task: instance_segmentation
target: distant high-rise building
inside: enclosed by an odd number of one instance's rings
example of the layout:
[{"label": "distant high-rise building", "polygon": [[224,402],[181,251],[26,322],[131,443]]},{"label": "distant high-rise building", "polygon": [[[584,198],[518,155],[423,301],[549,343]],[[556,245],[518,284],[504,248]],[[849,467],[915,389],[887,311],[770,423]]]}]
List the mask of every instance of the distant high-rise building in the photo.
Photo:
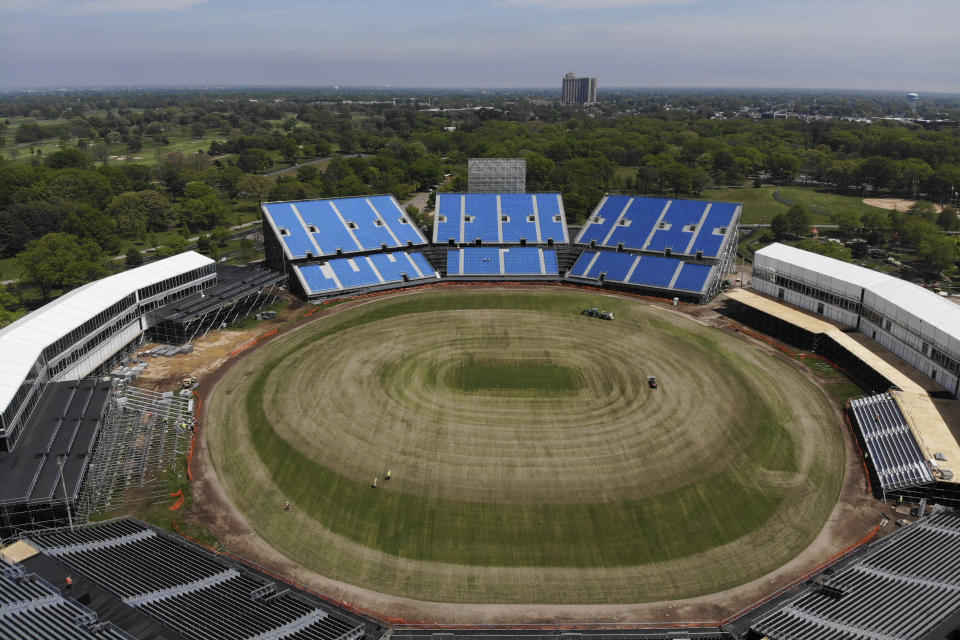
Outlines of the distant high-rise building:
[{"label": "distant high-rise building", "polygon": [[581,78],[575,77],[573,73],[568,73],[563,77],[561,102],[568,104],[591,104],[597,102],[597,78]]}]

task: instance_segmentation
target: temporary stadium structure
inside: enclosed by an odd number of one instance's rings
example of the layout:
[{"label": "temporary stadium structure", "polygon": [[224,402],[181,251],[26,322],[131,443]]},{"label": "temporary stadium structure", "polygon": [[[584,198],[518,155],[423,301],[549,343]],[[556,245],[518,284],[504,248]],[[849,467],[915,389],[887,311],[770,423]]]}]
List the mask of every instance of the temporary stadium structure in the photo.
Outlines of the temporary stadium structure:
[{"label": "temporary stadium structure", "polygon": [[892,276],[782,244],[776,243],[755,252],[752,288],[857,329],[873,339],[949,390],[956,396],[960,396],[960,307],[927,289]]},{"label": "temporary stadium structure", "polygon": [[149,312],[179,298],[213,285],[216,280],[215,262],[211,259],[191,251],[174,256],[89,283],[68,293],[0,330],[0,351],[3,355],[3,367],[0,371],[0,451],[11,451],[29,415],[38,402],[47,383],[51,381],[79,380],[96,371],[101,365],[142,335],[147,328]]},{"label": "temporary stadium structure", "polygon": [[390,195],[263,204],[267,262],[275,269],[291,273],[289,288],[310,301],[447,279],[451,280],[528,281],[558,280],[565,277],[568,281],[704,302],[715,296],[733,263],[741,208],[739,204],[613,195],[605,196],[578,236],[578,245],[571,244],[562,197],[560,193],[437,193],[431,247]]},{"label": "temporary stadium structure", "polygon": [[[366,636],[378,640],[384,630],[377,622],[357,617],[278,578],[261,573],[257,569],[136,520],[124,518],[71,529],[52,529],[33,533],[3,551],[16,559],[16,564],[0,563],[0,637],[35,640],[51,638],[182,638],[186,640],[231,640],[243,638],[296,638],[306,640],[358,640]],[[64,598],[43,597],[51,591],[48,584],[63,584],[69,574],[71,582]],[[63,632],[44,635],[42,629],[62,618]],[[19,577],[35,575],[36,585]],[[83,616],[77,601],[90,608]],[[6,603],[8,591],[13,597],[14,607]]]},{"label": "temporary stadium structure", "polygon": [[587,247],[567,275],[570,280],[610,285],[629,290],[639,290],[657,295],[673,295],[701,302],[711,299],[720,288],[723,275],[731,270],[735,255],[741,204],[608,194],[599,203],[578,234],[575,244]]},{"label": "temporary stadium structure", "polygon": [[290,275],[288,287],[305,299],[319,299],[416,284],[437,279],[439,274],[421,252],[412,249],[426,247],[427,240],[412,219],[404,213],[392,195],[374,195],[344,198],[264,203],[262,207],[266,257],[271,268]]}]

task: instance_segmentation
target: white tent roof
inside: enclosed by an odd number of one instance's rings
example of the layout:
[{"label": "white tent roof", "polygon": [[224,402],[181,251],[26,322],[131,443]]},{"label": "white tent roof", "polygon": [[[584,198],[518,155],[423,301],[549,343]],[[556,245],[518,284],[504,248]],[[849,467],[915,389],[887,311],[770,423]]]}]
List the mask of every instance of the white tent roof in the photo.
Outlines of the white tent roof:
[{"label": "white tent roof", "polygon": [[792,264],[826,276],[843,280],[862,287],[871,294],[900,309],[905,315],[909,315],[951,336],[960,336],[960,306],[925,288],[890,275],[782,244],[775,243],[755,252],[756,257],[767,257]]},{"label": "white tent roof", "polygon": [[71,291],[0,330],[0,411],[5,410],[28,375],[31,368],[45,348],[120,300],[141,288],[161,282],[167,279],[213,263],[212,259],[191,251],[183,253],[92,282]]}]

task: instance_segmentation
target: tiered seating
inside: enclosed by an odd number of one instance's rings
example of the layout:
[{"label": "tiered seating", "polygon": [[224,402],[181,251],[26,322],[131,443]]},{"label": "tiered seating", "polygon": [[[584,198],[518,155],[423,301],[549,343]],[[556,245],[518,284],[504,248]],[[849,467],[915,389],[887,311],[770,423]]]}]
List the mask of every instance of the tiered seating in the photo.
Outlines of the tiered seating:
[{"label": "tiered seating", "polygon": [[715,258],[722,247],[724,239],[736,221],[739,205],[730,203],[609,195],[603,199],[582,229],[576,241],[580,244],[594,244],[598,246],[615,248],[622,245],[624,249],[662,253],[669,249],[672,254],[693,256],[699,253],[704,257]]},{"label": "tiered seating", "polygon": [[851,409],[855,423],[866,445],[871,463],[878,476],[882,488],[886,490],[927,484],[934,481],[931,471],[901,410],[894,398],[888,393],[851,400]]},{"label": "tiered seating", "polygon": [[753,622],[751,629],[774,640],[820,640],[824,638],[843,638],[853,640],[869,640],[879,638],[920,638],[960,607],[960,517],[953,514],[941,513],[922,520],[875,544],[863,558],[826,578],[823,583],[806,589],[779,608]]},{"label": "tiered seating", "polygon": [[132,637],[108,623],[98,623],[99,629],[95,632],[90,630],[90,626],[98,621],[96,614],[74,602],[64,599],[56,589],[36,576],[23,571],[17,564],[13,566],[17,571],[10,570],[10,566],[0,561],[4,571],[0,572],[0,638],[10,640],[132,640]]},{"label": "tiered seating", "polygon": [[441,244],[452,241],[458,244],[469,244],[478,240],[487,244],[519,244],[522,240],[530,244],[554,242],[561,243],[567,242],[566,226],[560,194],[554,193],[530,194],[485,194],[439,193],[437,199],[434,241]]},{"label": "tiered seating", "polygon": [[663,289],[687,293],[703,293],[715,274],[716,266],[685,262],[680,259],[649,255],[641,255],[608,251],[584,251],[568,273],[568,278],[596,281],[610,282]]},{"label": "tiered seating", "polygon": [[[76,576],[87,579],[177,633],[177,637],[222,640],[259,637],[298,638],[305,640],[357,640],[363,633],[363,625],[346,617],[331,614],[299,593],[257,576],[243,568],[217,558],[199,547],[187,544],[131,520],[103,525],[94,525],[72,532],[58,532],[34,535],[31,541]],[[0,581],[0,608],[8,590]]]},{"label": "tiered seating", "polygon": [[363,288],[434,279],[439,276],[422,253],[401,251],[390,253],[382,253],[351,258],[336,258],[321,264],[291,265],[303,283],[308,295],[354,291]]},{"label": "tiered seating", "polygon": [[263,204],[263,210],[266,216],[278,230],[289,257],[295,259],[338,255],[383,249],[426,244],[426,240],[413,222],[402,211],[393,196],[372,196]]},{"label": "tiered seating", "polygon": [[448,277],[467,276],[558,276],[557,251],[532,247],[514,247],[507,249],[488,247],[468,247],[448,251],[447,272]]}]

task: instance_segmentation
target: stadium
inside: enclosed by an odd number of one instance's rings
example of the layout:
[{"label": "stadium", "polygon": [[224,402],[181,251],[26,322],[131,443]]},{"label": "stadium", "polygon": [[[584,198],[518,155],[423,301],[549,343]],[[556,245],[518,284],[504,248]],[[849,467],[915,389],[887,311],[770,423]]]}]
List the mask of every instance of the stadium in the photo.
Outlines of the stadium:
[{"label": "stadium", "polygon": [[[193,253],[134,269],[88,311],[89,325],[33,329],[56,312],[45,307],[0,332],[0,348],[19,347],[24,366],[8,375],[0,472],[32,481],[11,486],[0,519],[6,541],[0,588],[0,628],[13,637],[49,637],[36,630],[57,623],[58,637],[213,637],[302,638],[460,637],[815,638],[944,638],[957,627],[960,597],[958,492],[950,465],[960,454],[955,431],[958,308],[923,306],[936,294],[779,244],[756,252],[751,287],[729,290],[741,212],[738,204],[607,194],[579,229],[568,227],[561,193],[438,193],[430,238],[390,195],[262,204],[267,269],[229,275]],[[262,309],[283,282],[311,311],[236,351],[191,394],[161,397],[102,376],[151,339],[180,345]],[[130,517],[92,523],[109,497],[189,448],[191,491],[225,550],[212,551]],[[856,382],[862,396],[842,406],[813,367]],[[88,343],[107,345],[80,368],[58,366],[64,352],[89,353]],[[916,510],[900,529],[879,519],[906,501]]]}]

